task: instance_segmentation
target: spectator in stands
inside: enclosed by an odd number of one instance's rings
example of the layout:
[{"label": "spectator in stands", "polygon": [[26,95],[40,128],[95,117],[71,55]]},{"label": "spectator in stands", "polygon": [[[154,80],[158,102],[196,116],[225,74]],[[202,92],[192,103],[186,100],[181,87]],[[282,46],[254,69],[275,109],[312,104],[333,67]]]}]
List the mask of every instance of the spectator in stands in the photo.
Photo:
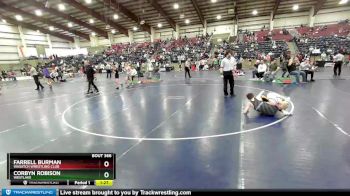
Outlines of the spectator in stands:
[{"label": "spectator in stands", "polygon": [[314,69],[312,65],[310,63],[309,59],[307,59],[301,63],[300,66],[300,71],[305,72],[306,76],[306,81],[307,79],[308,74],[312,75],[311,76],[311,80],[309,81],[314,82],[314,78],[313,80],[314,74]]},{"label": "spectator in stands", "polygon": [[7,77],[7,73],[3,70],[2,69],[1,76],[2,74],[2,79],[5,81]]},{"label": "spectator in stands", "polygon": [[341,68],[344,60],[344,56],[339,50],[333,58],[334,66],[333,72],[334,70],[334,77],[338,77],[337,76],[339,77],[341,73]]},{"label": "spectator in stands", "polygon": [[199,70],[203,70],[206,63],[204,59],[201,59],[199,62]]},{"label": "spectator in stands", "polygon": [[270,82],[274,80],[280,68],[277,63],[277,60],[275,59],[273,59],[268,68],[268,70],[264,75],[264,79],[266,82]]},{"label": "spectator in stands", "polygon": [[14,71],[8,71],[7,75],[9,79],[14,79],[12,80],[16,81],[16,75]]},{"label": "spectator in stands", "polygon": [[300,74],[302,77],[302,82],[305,83],[306,81],[306,76],[305,72],[300,72],[302,71],[297,70],[297,68],[300,64],[298,58],[296,57],[291,57],[288,64],[287,68],[290,75],[294,75],[296,78],[296,82],[299,83],[300,83]]},{"label": "spectator in stands", "polygon": [[326,61],[327,59],[327,55],[324,50],[321,55],[321,57],[322,61]]},{"label": "spectator in stands", "polygon": [[21,68],[20,71],[22,76],[26,76],[27,74],[27,73],[25,69],[26,68]]}]

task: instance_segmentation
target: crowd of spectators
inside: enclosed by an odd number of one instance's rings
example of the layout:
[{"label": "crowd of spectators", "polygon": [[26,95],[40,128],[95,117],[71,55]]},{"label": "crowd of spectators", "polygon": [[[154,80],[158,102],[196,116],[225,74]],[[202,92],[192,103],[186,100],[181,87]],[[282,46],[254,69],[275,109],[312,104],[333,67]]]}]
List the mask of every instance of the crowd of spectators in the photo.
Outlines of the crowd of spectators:
[{"label": "crowd of spectators", "polygon": [[350,54],[350,37],[338,36],[316,37],[308,37],[304,36],[295,40],[300,53],[309,54],[319,55],[323,53],[329,54],[333,54],[335,52],[340,51],[344,54]]}]

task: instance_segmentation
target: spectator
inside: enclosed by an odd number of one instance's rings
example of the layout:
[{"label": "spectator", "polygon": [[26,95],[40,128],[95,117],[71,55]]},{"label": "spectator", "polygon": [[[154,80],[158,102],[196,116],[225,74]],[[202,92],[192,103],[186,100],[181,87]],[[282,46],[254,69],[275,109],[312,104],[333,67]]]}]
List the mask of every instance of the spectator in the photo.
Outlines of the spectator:
[{"label": "spectator", "polygon": [[259,59],[258,61],[257,59],[254,65],[254,68],[252,72],[252,75],[254,79],[257,75],[258,71],[257,72],[258,68],[258,67],[260,63]]},{"label": "spectator", "polygon": [[344,59],[344,55],[340,52],[338,51],[334,57],[333,56],[334,67],[333,72],[334,70],[334,77],[338,77],[337,76],[339,77],[341,73],[341,69]]},{"label": "spectator", "polygon": [[7,80],[5,79],[8,78],[8,75],[3,69],[1,73],[3,80]]},{"label": "spectator", "polygon": [[108,61],[105,67],[106,72],[107,76],[107,78],[111,78],[111,72],[112,74],[111,66],[109,62]]},{"label": "spectator", "polygon": [[310,63],[309,59],[306,59],[305,61],[300,64],[300,69],[303,73],[304,71],[306,75],[306,81],[307,79],[308,74],[312,75],[311,76],[311,80],[309,81],[314,82],[314,78],[313,80],[314,75],[314,71],[313,67]]},{"label": "spectator", "polygon": [[300,72],[302,71],[297,70],[297,68],[299,65],[300,64],[298,59],[297,57],[294,57],[290,58],[287,68],[290,75],[294,75],[296,77],[296,81],[299,85],[300,81],[300,74],[302,77],[302,82],[305,83],[306,81],[306,76],[305,72]]},{"label": "spectator", "polygon": [[266,61],[264,60],[259,62],[261,63],[258,65],[257,74],[256,73],[257,77],[257,78],[262,79],[264,75],[267,70],[267,68]]},{"label": "spectator", "polygon": [[276,75],[280,68],[277,64],[277,60],[275,58],[270,64],[267,72],[264,76],[264,80],[268,82],[270,82],[274,80],[276,76]]}]

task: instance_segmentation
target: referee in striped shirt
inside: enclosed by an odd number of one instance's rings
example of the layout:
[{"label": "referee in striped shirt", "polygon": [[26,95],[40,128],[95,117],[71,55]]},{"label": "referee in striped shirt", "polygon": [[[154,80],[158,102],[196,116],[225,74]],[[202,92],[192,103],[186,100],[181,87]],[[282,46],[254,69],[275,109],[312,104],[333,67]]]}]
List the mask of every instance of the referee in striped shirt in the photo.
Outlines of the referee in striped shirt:
[{"label": "referee in striped shirt", "polygon": [[233,56],[232,58],[232,54],[231,50],[227,50],[225,53],[225,57],[221,62],[221,66],[220,64],[222,74],[223,74],[224,91],[224,95],[227,96],[228,96],[227,85],[228,82],[230,85],[230,94],[231,96],[235,96],[234,91],[234,78],[233,73],[236,68],[236,65],[237,63]]}]

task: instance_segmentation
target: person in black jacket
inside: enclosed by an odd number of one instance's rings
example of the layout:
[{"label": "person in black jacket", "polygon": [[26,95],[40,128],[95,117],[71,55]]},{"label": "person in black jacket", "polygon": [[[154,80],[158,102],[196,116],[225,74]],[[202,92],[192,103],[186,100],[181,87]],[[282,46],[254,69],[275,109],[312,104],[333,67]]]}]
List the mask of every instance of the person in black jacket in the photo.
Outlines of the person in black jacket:
[{"label": "person in black jacket", "polygon": [[86,74],[88,82],[88,89],[87,94],[94,93],[91,91],[90,93],[91,84],[95,89],[98,94],[99,91],[95,84],[94,83],[94,77],[95,71],[91,65],[89,65],[91,64],[87,65],[86,72]]}]

